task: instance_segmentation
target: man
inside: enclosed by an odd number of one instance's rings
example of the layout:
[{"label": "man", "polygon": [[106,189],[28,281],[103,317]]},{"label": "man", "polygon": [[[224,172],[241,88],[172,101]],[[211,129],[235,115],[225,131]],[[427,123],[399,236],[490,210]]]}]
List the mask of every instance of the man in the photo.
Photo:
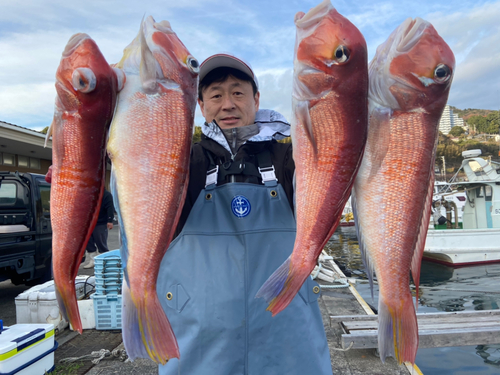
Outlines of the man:
[{"label": "man", "polygon": [[218,54],[207,58],[200,66],[198,102],[206,121],[202,128],[202,141],[192,146],[189,187],[178,227],[178,235],[163,258],[157,283],[157,293],[178,340],[182,360],[173,359],[159,369],[160,374],[222,375],[245,374],[317,374],[332,374],[328,347],[317,300],[316,283],[309,278],[287,309],[274,317],[267,311],[265,301],[255,298],[258,289],[292,252],[295,235],[295,222],[293,214],[293,179],[294,167],[291,145],[275,141],[290,135],[290,125],[280,114],[269,110],[259,110],[258,82],[250,66],[232,55]]},{"label": "man", "polygon": [[86,247],[87,252],[86,257],[87,262],[84,266],[85,269],[93,268],[95,264],[94,258],[98,255],[98,250],[101,254],[109,251],[107,244],[108,230],[112,230],[113,228],[114,208],[112,194],[104,188],[104,191],[99,214],[96,225]]}]

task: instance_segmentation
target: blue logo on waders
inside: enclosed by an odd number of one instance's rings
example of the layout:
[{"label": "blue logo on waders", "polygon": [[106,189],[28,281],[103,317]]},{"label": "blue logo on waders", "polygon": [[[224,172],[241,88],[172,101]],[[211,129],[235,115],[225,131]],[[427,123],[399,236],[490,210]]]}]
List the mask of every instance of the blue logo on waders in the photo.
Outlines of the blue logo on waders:
[{"label": "blue logo on waders", "polygon": [[249,200],[243,196],[239,195],[234,197],[231,203],[231,207],[233,214],[237,217],[241,218],[245,217],[249,214],[251,210],[251,206]]}]

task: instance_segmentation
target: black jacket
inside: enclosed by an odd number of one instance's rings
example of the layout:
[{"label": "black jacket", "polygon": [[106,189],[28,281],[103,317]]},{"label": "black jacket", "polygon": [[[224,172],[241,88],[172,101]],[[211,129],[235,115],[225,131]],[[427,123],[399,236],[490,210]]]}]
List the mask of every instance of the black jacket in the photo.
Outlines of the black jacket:
[{"label": "black jacket", "polygon": [[114,209],[113,200],[112,196],[110,192],[106,190],[104,190],[104,192],[102,200],[98,218],[97,223],[96,225],[100,225],[113,222],[114,214]]},{"label": "black jacket", "polygon": [[[220,165],[232,161],[230,152],[215,141],[203,135],[200,142],[193,145],[190,162],[189,183],[183,210],[180,217],[176,233],[176,235],[180,233],[189,215],[194,204],[200,193],[205,187],[207,172],[209,170],[210,162],[209,153],[216,165]],[[290,205],[293,211],[293,186],[294,162],[292,156],[292,143],[280,143],[275,140],[270,141],[254,142],[249,141],[239,148],[234,158],[234,162],[242,161],[251,163],[257,165],[257,155],[265,150],[269,150],[277,179],[284,189]],[[235,182],[244,182],[249,183],[262,184],[262,179],[258,177],[239,175],[235,175]],[[229,181],[218,182],[218,186]]]}]

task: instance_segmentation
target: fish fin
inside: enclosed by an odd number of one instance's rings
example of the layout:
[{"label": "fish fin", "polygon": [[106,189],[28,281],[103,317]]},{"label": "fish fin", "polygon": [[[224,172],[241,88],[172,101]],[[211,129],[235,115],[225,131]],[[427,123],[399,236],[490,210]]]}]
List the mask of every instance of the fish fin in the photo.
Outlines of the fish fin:
[{"label": "fish fin", "polygon": [[367,150],[370,155],[371,167],[368,182],[369,182],[376,177],[388,151],[387,145],[389,145],[391,136],[390,121],[392,113],[392,109],[381,107],[376,107],[370,112],[369,121],[369,126],[368,131],[372,139],[377,139],[377,142],[372,142],[366,146]]},{"label": "fish fin", "polygon": [[120,231],[119,229],[120,253],[122,261],[122,267],[124,271],[124,277],[127,282],[129,282],[127,267],[126,267],[128,260],[128,249],[127,238],[125,230],[125,226],[123,222],[123,218],[121,214],[117,183],[116,178],[116,171],[114,166],[112,163],[111,170],[110,183],[110,187],[113,198],[113,202],[115,209],[117,213]]},{"label": "fish fin", "polygon": [[266,310],[271,312],[273,317],[288,306],[300,289],[310,272],[307,272],[302,275],[298,272],[291,262],[291,255],[267,280],[262,286],[256,294],[256,298],[264,298],[268,306]]},{"label": "fish fin", "polygon": [[139,298],[135,298],[129,288],[127,283],[124,283],[122,289],[123,298],[122,302],[123,306],[123,323],[122,330],[124,345],[128,355],[133,360],[136,358],[149,358],[158,363],[165,364],[170,358],[180,358],[179,348],[173,331],[159,301],[156,291],[150,294],[147,292]]},{"label": "fish fin", "polygon": [[411,263],[411,273],[416,289],[416,309],[418,309],[419,287],[420,279],[420,275],[421,265],[425,244],[427,234],[431,215],[431,209],[433,193],[434,183],[434,175],[432,170],[429,181],[428,189],[423,210],[418,236],[414,252]]},{"label": "fish fin", "polygon": [[64,319],[70,323],[75,331],[82,333],[82,325],[80,317],[76,295],[76,291],[75,284],[73,278],[72,282],[62,284],[58,282],[55,282],[56,299],[57,299],[60,312]]},{"label": "fish fin", "polygon": [[53,120],[49,126],[48,130],[47,131],[44,144],[44,148],[46,148],[49,140],[52,135],[53,128],[54,122],[56,120]]},{"label": "fish fin", "polygon": [[314,136],[313,128],[312,123],[309,112],[309,101],[297,101],[295,104],[295,109],[296,121],[301,124],[303,128],[307,138],[311,144],[315,155],[317,155],[318,149],[316,140]]},{"label": "fish fin", "polygon": [[144,24],[144,19],[141,23],[140,39],[141,45],[141,59],[139,72],[142,85],[143,89],[147,92],[155,92],[158,86],[157,81],[157,62],[147,43],[145,35]]},{"label": "fish fin", "polygon": [[128,286],[128,281],[125,280],[122,285],[122,331],[123,341],[127,354],[132,361],[137,358],[149,358],[149,355],[146,349],[142,343],[142,337],[138,321],[137,310],[130,294],[130,290]]},{"label": "fish fin", "polygon": [[372,301],[374,298],[373,286],[374,280],[374,266],[369,254],[365,246],[362,228],[360,224],[360,219],[358,216],[357,201],[355,188],[353,188],[351,192],[351,204],[353,212],[354,218],[355,227],[359,245],[362,260],[369,282],[371,293]]},{"label": "fish fin", "polygon": [[386,304],[382,294],[379,299],[378,312],[378,347],[381,360],[385,363],[385,358],[392,355],[399,363],[408,362],[415,363],[415,359],[418,348],[418,328],[417,319],[411,294],[408,292],[402,299],[396,302],[396,306],[390,306]]}]

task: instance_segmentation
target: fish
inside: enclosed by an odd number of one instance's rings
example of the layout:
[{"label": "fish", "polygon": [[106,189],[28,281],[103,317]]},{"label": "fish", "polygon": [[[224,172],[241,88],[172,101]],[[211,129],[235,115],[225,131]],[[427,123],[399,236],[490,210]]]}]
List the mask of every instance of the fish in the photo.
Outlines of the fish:
[{"label": "fish", "polygon": [[84,33],[72,35],[65,48],[56,75],[56,89],[57,93],[53,121],[47,133],[46,140],[52,135],[53,163],[45,178],[51,181],[51,213],[53,260],[53,273],[58,303],[62,314],[75,330],[82,334],[82,326],[78,309],[74,282],[87,244],[97,221],[105,182],[106,142],[108,130],[114,111],[117,95],[126,78],[122,72],[109,66],[94,40]]},{"label": "fish", "polygon": [[292,101],[294,116],[292,123],[292,143],[295,166],[295,198],[296,236],[292,254],[268,279],[255,296],[264,298],[268,305],[267,309],[274,316],[288,306],[316,265],[317,258],[339,224],[344,206],[349,198],[355,176],[360,165],[367,136],[368,110],[368,63],[366,42],[361,32],[332,6],[329,0],[325,0],[307,13],[300,12],[295,15],[296,36]]},{"label": "fish", "polygon": [[124,272],[124,282],[122,286],[122,332],[125,348],[130,359],[149,358],[158,363],[165,364],[169,359],[180,357],[177,341],[173,330],[161,306],[156,290],[156,282],[161,261],[173,237],[186,195],[191,144],[194,123],[199,65],[172,29],[168,21],[156,22],[151,15],[142,21],[138,35],[125,49],[122,59],[115,66],[125,71],[127,82],[119,95],[107,146],[108,154],[112,162],[111,189],[120,224],[121,245],[120,250]]},{"label": "fish", "polygon": [[420,18],[408,18],[392,32],[388,39],[376,49],[376,53],[369,65],[369,117],[368,138],[363,159],[351,193],[358,239],[363,261],[368,274],[373,295],[373,277],[375,272],[379,287],[378,322],[378,346],[382,362],[388,356],[393,356],[399,363],[408,362],[414,363],[418,346],[418,325],[409,284],[410,271],[417,288],[417,302],[421,260],[430,217],[434,175],[434,165],[438,136],[439,121],[447,101],[455,66],[454,54],[430,23]]}]

